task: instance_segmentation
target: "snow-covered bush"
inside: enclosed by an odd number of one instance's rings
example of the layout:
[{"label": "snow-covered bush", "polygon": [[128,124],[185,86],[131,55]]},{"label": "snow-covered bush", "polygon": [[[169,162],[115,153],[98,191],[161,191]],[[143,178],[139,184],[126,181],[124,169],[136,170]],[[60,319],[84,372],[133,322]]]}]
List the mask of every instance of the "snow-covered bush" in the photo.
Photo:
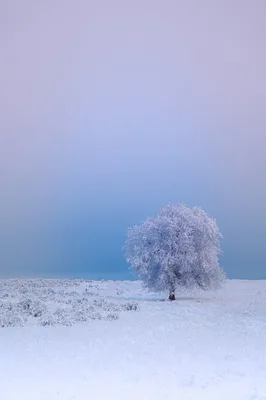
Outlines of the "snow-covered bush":
[{"label": "snow-covered bush", "polygon": [[6,314],[1,314],[0,317],[0,328],[13,327],[21,327],[25,325],[25,320],[21,317],[11,312],[7,312]]},{"label": "snow-covered bush", "polygon": [[72,316],[73,316],[70,310],[62,308],[58,308],[54,313],[55,323],[60,325],[67,326],[71,326],[72,324]]},{"label": "snow-covered bush", "polygon": [[17,308],[20,312],[22,314],[26,316],[40,317],[42,315],[47,311],[47,307],[42,303],[39,301],[33,301],[29,299],[26,299],[21,301],[17,304]]},{"label": "snow-covered bush", "polygon": [[91,290],[87,288],[85,288],[84,292],[83,290],[83,295],[86,296],[96,296],[94,295],[98,296],[99,294],[100,293]]},{"label": "snow-covered bush", "polygon": [[106,315],[105,320],[109,321],[113,320],[117,320],[119,319],[119,315],[116,313],[110,313]]},{"label": "snow-covered bush", "polygon": [[25,325],[25,321],[26,321],[25,317],[23,315],[19,315],[18,309],[16,304],[14,304],[11,302],[5,302],[0,304],[0,328],[11,327],[20,327]]},{"label": "snow-covered bush", "polygon": [[52,315],[45,315],[43,316],[42,316],[40,320],[40,324],[41,326],[45,326],[50,327],[56,325],[56,321],[53,317]]},{"label": "snow-covered bush", "polygon": [[169,205],[162,209],[157,217],[148,219],[138,226],[129,227],[125,248],[127,260],[143,281],[147,288],[157,291],[169,290],[170,294],[169,298],[174,299],[174,294],[177,286],[198,287],[202,289],[209,289],[219,287],[225,277],[223,270],[219,267],[220,243],[221,235],[215,220],[211,218],[199,207],[190,208],[182,203],[177,205]]},{"label": "snow-covered bush", "polygon": [[88,323],[99,320],[108,321],[114,321],[118,319],[121,313],[138,311],[139,307],[135,302],[110,301],[98,293],[103,283],[88,281],[83,281],[79,280],[73,284],[72,280],[38,279],[20,280],[22,279],[12,279],[10,280],[0,280],[0,327],[38,326],[39,325],[47,327],[56,326],[71,326],[75,324]]},{"label": "snow-covered bush", "polygon": [[129,302],[125,304],[122,307],[123,310],[126,311],[139,311],[140,309],[139,305],[137,303]]}]

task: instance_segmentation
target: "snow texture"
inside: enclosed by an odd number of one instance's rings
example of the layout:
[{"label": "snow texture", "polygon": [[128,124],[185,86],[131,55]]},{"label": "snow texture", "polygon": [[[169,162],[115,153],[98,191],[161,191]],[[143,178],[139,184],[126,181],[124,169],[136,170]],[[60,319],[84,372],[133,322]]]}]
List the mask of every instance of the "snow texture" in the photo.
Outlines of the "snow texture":
[{"label": "snow texture", "polygon": [[1,399],[10,400],[85,400],[89,399],[120,400],[165,400],[169,399],[196,400],[266,400],[266,281],[228,281],[223,289],[213,292],[179,290],[176,302],[165,301],[167,293],[157,294],[144,291],[140,282],[61,280],[0,280],[0,346],[0,387]]}]

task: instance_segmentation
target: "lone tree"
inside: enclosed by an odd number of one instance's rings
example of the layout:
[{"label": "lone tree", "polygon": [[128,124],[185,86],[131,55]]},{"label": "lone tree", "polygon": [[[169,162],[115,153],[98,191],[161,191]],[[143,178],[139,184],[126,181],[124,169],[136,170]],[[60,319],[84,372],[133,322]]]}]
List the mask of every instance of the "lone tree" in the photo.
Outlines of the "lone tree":
[{"label": "lone tree", "polygon": [[178,286],[182,286],[190,288],[197,287],[205,290],[219,287],[225,278],[225,274],[219,265],[220,245],[221,235],[215,220],[211,218],[199,207],[190,208],[183,204],[165,206],[156,218],[149,218],[140,225],[129,227],[125,247],[127,261],[143,281],[147,289],[158,291],[169,290],[169,300],[175,300],[175,292]]}]

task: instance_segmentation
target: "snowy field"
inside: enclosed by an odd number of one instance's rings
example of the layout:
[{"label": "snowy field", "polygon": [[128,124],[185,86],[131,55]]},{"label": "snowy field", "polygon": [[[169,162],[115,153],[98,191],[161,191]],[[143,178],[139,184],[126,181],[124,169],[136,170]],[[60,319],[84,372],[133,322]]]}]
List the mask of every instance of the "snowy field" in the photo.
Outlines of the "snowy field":
[{"label": "snowy field", "polygon": [[214,293],[190,292],[180,292],[177,302],[164,301],[168,294],[153,294],[143,291],[140,282],[62,280],[1,280],[0,285],[0,400],[68,400],[72,399],[81,400],[137,400],[201,400],[266,400],[266,281],[228,281],[223,289]]}]

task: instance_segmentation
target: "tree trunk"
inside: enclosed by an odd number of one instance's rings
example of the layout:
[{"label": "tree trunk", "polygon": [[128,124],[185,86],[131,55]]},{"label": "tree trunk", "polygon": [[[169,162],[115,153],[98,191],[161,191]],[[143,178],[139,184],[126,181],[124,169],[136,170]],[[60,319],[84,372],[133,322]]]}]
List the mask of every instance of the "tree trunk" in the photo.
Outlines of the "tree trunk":
[{"label": "tree trunk", "polygon": [[176,300],[175,295],[175,293],[170,292],[169,295],[169,300],[172,301]]},{"label": "tree trunk", "polygon": [[172,274],[170,275],[169,273],[169,300],[171,301],[175,300],[175,278]]},{"label": "tree trunk", "polygon": [[175,300],[175,286],[173,285],[172,284],[169,290],[169,300],[171,301]]}]

